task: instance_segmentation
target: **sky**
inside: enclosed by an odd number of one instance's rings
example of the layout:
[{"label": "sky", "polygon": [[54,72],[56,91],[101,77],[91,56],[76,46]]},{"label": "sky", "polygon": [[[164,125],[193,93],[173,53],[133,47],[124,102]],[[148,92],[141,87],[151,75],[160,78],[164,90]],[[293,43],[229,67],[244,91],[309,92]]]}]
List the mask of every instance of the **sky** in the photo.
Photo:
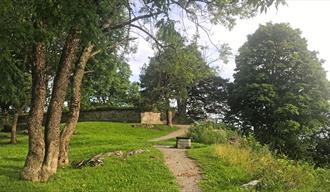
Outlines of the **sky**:
[{"label": "sky", "polygon": [[[318,58],[326,60],[323,66],[326,71],[330,71],[330,27],[329,23],[330,17],[330,0],[287,0],[287,5],[281,6],[277,9],[273,7],[266,12],[249,19],[239,20],[231,31],[222,26],[218,25],[214,25],[209,28],[209,35],[214,43],[228,43],[234,54],[236,56],[238,48],[242,46],[247,40],[247,35],[254,33],[260,25],[268,22],[277,23],[289,23],[293,29],[299,28],[302,32],[302,37],[306,38],[308,42],[308,46],[309,50],[319,52]],[[140,72],[143,65],[149,61],[149,57],[153,56],[154,52],[149,42],[145,41],[143,37],[136,35],[135,36],[139,38],[136,41],[137,49],[136,53],[128,55],[128,59],[132,72],[131,81],[138,81]],[[233,80],[232,74],[233,75],[235,67],[234,57],[231,57],[229,63],[225,64],[219,61],[211,64],[218,68],[221,76]],[[211,43],[206,36],[202,34],[199,42],[203,45],[207,45],[210,47],[205,55],[209,57],[216,57],[218,53],[212,49]],[[328,72],[327,77],[330,81],[330,72]]]}]

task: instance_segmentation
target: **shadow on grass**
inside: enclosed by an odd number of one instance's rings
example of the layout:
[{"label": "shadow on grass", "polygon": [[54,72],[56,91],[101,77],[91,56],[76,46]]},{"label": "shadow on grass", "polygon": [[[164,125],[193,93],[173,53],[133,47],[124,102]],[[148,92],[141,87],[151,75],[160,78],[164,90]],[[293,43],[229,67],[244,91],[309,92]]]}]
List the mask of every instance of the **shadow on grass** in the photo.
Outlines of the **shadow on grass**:
[{"label": "shadow on grass", "polygon": [[6,165],[7,166],[0,165],[0,176],[4,176],[9,178],[13,180],[20,180],[19,177],[20,179],[19,175],[22,168],[23,167],[18,166]]},{"label": "shadow on grass", "polygon": [[25,158],[23,157],[2,157],[2,159],[10,161],[23,162],[24,162]]}]

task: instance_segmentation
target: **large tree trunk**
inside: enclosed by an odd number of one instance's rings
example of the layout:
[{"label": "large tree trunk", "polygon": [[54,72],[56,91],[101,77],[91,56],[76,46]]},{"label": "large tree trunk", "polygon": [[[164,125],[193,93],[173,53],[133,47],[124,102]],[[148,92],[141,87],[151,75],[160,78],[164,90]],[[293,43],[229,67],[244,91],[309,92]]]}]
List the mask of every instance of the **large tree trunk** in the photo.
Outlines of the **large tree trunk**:
[{"label": "large tree trunk", "polygon": [[70,140],[75,130],[77,122],[79,117],[80,103],[81,89],[81,85],[85,70],[85,67],[91,55],[94,45],[90,45],[85,47],[81,55],[78,63],[77,63],[73,79],[72,91],[72,95],[70,105],[70,115],[61,134],[60,142],[59,155],[59,163],[61,166],[65,166],[69,163],[68,154],[68,148]]},{"label": "large tree trunk", "polygon": [[22,107],[16,107],[15,112],[13,118],[12,126],[11,131],[11,144],[16,144],[17,142],[16,129],[17,131],[17,124],[19,116],[22,110]]},{"label": "large tree trunk", "polygon": [[170,109],[167,109],[166,113],[167,123],[168,126],[171,127],[173,126],[172,119],[172,115],[173,117],[172,112]]},{"label": "large tree trunk", "polygon": [[44,157],[44,148],[45,146],[44,141],[44,137],[42,127],[44,113],[44,109],[46,94],[46,77],[45,73],[46,63],[46,48],[44,43],[40,42],[36,44],[35,51],[35,61],[32,66],[32,90],[31,109],[29,115],[28,124],[29,144],[29,148],[24,167],[21,173],[22,179],[34,181],[38,181],[41,168]]},{"label": "large tree trunk", "polygon": [[68,85],[69,80],[77,48],[79,47],[80,40],[77,35],[77,33],[73,28],[68,35],[64,48],[62,52],[61,58],[55,78],[50,103],[48,108],[45,129],[45,156],[40,177],[40,181],[48,181],[49,177],[56,173],[58,164],[58,160],[60,137],[60,125],[61,117]]}]

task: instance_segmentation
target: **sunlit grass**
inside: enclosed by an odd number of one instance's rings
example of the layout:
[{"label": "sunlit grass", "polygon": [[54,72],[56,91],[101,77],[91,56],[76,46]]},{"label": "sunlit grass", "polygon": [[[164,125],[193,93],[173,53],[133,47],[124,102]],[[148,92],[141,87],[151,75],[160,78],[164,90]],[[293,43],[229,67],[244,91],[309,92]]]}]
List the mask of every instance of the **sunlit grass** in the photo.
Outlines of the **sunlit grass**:
[{"label": "sunlit grass", "polygon": [[130,124],[124,123],[94,122],[78,123],[77,131],[72,140],[70,147],[70,161],[77,161],[86,159],[98,153],[119,150],[125,151],[137,149],[148,149],[149,151],[142,154],[135,155],[127,158],[118,158],[114,157],[106,158],[103,166],[97,167],[89,167],[81,169],[74,169],[70,167],[59,169],[57,174],[48,183],[37,183],[27,182],[19,180],[19,173],[24,164],[25,157],[27,153],[27,135],[19,135],[19,144],[15,145],[8,144],[9,140],[9,133],[0,133],[0,191],[27,192],[50,191],[54,192],[83,191],[121,191],[126,192],[137,191],[178,191],[175,179],[164,164],[162,154],[157,150],[152,147],[153,143],[148,142],[149,139],[155,138],[166,134],[175,129],[164,126],[158,126],[154,129],[142,128],[134,128]]},{"label": "sunlit grass", "polygon": [[[297,162],[283,158],[275,158],[267,148],[263,147],[256,151],[247,146],[243,147],[239,145],[225,144],[218,144],[210,146],[196,149],[191,149],[189,152],[189,156],[197,160],[197,161],[203,170],[204,176],[200,184],[204,191],[227,191],[281,191],[285,192],[289,191],[310,192],[310,191],[325,192],[330,191],[330,171],[323,169],[317,169],[305,162]],[[246,189],[241,186],[253,180],[260,180],[260,184],[252,189]]]},{"label": "sunlit grass", "polygon": [[216,145],[215,147],[215,151],[217,155],[224,158],[225,161],[234,166],[239,166],[243,168],[247,171],[251,173],[253,173],[257,172],[264,167],[268,166],[274,163],[274,157],[273,159],[271,152],[266,149],[261,152],[257,153],[255,152],[250,148],[246,148],[240,147],[236,145],[226,144],[222,144],[220,145]]}]

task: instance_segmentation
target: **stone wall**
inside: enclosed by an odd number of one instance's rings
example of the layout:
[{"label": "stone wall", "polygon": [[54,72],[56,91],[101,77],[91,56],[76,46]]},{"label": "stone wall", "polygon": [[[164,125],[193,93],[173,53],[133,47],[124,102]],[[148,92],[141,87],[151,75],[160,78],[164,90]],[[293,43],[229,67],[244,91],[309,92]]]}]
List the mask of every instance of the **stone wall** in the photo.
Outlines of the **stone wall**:
[{"label": "stone wall", "polygon": [[[140,123],[141,116],[140,115],[140,111],[139,111],[135,109],[107,109],[105,110],[98,110],[80,111],[79,120],[78,119],[79,122],[88,121],[108,121],[119,122]],[[19,124],[26,124],[28,119],[28,115],[21,115],[19,118]],[[61,121],[62,123],[66,122],[66,121],[68,117],[68,112],[64,112],[62,115]],[[45,122],[45,117],[44,119],[44,124]]]},{"label": "stone wall", "polygon": [[141,119],[140,123],[143,124],[163,124],[163,122],[161,120],[161,113],[149,112],[144,112],[140,114],[141,118]]},{"label": "stone wall", "polygon": [[140,121],[140,112],[139,112],[135,110],[110,110],[108,111],[83,111],[80,113],[79,120],[80,122],[85,121],[107,121],[120,122],[139,123]]},{"label": "stone wall", "polygon": [[[163,124],[161,117],[161,113],[147,112],[143,112],[142,114],[139,110],[135,109],[101,109],[103,110],[98,110],[80,111],[79,122],[90,121],[100,121],[123,122],[132,123],[151,124]],[[18,130],[21,130],[26,129],[28,117],[27,113],[26,115],[21,115],[19,118],[18,126]],[[63,112],[61,122],[63,123],[67,121],[68,116],[68,112]],[[44,119],[44,124],[45,122],[45,117]]]}]

